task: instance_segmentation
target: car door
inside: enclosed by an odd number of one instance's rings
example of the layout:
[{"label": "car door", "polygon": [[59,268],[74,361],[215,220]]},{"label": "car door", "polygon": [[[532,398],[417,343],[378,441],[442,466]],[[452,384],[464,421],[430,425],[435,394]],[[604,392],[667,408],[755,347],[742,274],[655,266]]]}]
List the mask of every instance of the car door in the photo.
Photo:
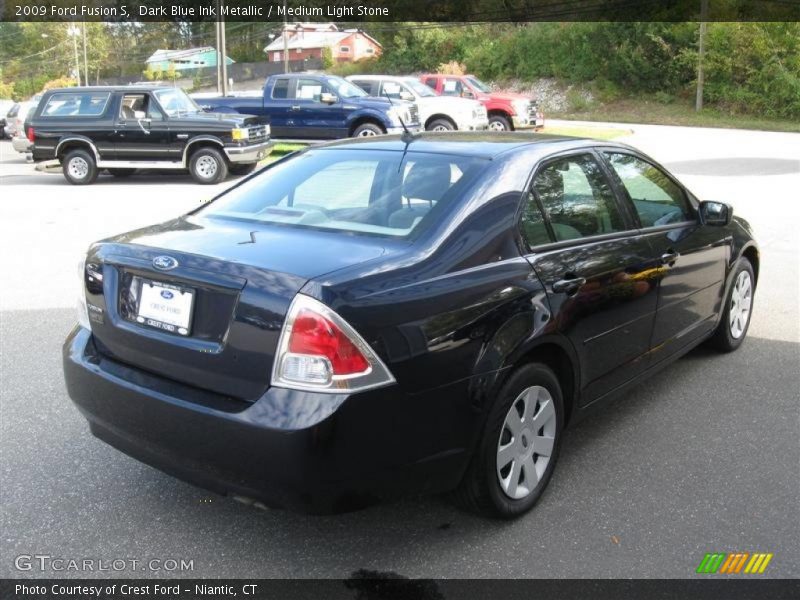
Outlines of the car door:
[{"label": "car door", "polygon": [[725,275],[730,249],[730,239],[720,238],[719,228],[707,227],[701,224],[689,193],[663,169],[643,156],[628,150],[608,149],[603,154],[641,230],[659,261],[659,297],[651,346],[654,361],[659,361],[678,352],[713,329],[721,306]]},{"label": "car door", "polygon": [[175,149],[170,138],[169,126],[164,114],[153,97],[145,92],[123,93],[114,127],[113,143],[115,160],[132,161],[169,160],[175,157]]},{"label": "car door", "polygon": [[[307,139],[326,139],[344,137],[347,133],[346,119],[347,111],[341,98],[322,79],[305,77],[297,79],[297,84],[294,103],[297,108],[299,137]],[[335,95],[337,100],[333,103],[325,103],[320,100],[323,93]]]},{"label": "car door", "polygon": [[298,137],[298,115],[299,107],[293,108],[295,104],[294,100],[296,79],[289,77],[277,77],[271,88],[265,89],[265,94],[269,93],[270,97],[263,100],[264,114],[269,117],[272,136],[278,138],[287,138]]},{"label": "car door", "polygon": [[521,222],[521,232],[530,250],[526,257],[546,288],[552,311],[548,332],[567,336],[580,360],[581,405],[588,404],[635,377],[647,368],[649,345],[657,302],[657,289],[651,275],[654,264],[650,244],[635,228],[609,181],[600,159],[590,150],[584,149],[579,152],[549,158],[538,166],[533,176]]}]

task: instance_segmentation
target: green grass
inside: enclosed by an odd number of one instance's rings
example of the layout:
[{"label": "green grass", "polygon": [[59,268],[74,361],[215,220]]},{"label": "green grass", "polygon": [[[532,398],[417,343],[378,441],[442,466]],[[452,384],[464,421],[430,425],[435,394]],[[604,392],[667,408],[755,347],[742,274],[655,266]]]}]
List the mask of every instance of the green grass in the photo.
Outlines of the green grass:
[{"label": "green grass", "polygon": [[545,121],[545,126],[541,131],[542,133],[578,137],[583,137],[595,139],[610,140],[631,134],[631,130],[626,128],[622,128],[583,126],[554,126],[548,125]]},{"label": "green grass", "polygon": [[774,120],[751,115],[739,115],[727,113],[718,109],[708,108],[698,113],[694,111],[693,104],[680,98],[670,103],[660,102],[652,98],[626,98],[610,102],[593,104],[589,109],[577,111],[573,110],[556,113],[548,113],[548,117],[561,119],[574,120],[671,125],[705,127],[733,128],[770,131],[800,132],[800,122],[789,120]]},{"label": "green grass", "polygon": [[277,142],[273,148],[272,153],[260,162],[262,165],[271,163],[292,152],[305,148],[306,144],[286,143]]}]

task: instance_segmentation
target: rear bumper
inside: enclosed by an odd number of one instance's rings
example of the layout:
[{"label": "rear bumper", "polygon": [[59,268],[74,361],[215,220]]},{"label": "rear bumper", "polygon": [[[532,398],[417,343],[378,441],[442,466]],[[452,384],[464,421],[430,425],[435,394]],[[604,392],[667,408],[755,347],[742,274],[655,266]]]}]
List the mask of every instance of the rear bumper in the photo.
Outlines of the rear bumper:
[{"label": "rear bumper", "polygon": [[233,163],[252,163],[260,161],[271,153],[274,143],[271,139],[267,141],[257,144],[245,146],[226,146],[224,149],[229,161]]},{"label": "rear bumper", "polygon": [[[172,475],[218,493],[238,495],[273,506],[314,513],[340,512],[364,506],[378,500],[414,493],[440,492],[455,487],[466,467],[473,426],[477,427],[475,412],[468,405],[466,383],[454,384],[430,394],[406,395],[396,386],[350,396],[310,393],[271,388],[255,403],[211,397],[208,393],[111,361],[98,354],[88,330],[77,328],[69,335],[63,350],[64,371],[69,395],[87,420],[94,435],[127,454]],[[453,415],[454,402],[463,407],[463,415]],[[459,428],[459,418],[468,420]]]},{"label": "rear bumper", "polygon": [[33,144],[27,138],[19,136],[15,136],[12,140],[12,146],[15,151],[21,153],[29,153]]}]

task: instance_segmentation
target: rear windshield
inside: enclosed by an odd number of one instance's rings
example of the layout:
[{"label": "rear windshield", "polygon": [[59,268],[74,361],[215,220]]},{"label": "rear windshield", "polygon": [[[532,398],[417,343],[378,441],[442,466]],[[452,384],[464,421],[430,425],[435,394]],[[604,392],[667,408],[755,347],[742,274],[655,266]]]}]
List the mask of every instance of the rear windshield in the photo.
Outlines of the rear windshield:
[{"label": "rear windshield", "polygon": [[404,237],[435,219],[449,203],[454,202],[488,162],[478,158],[411,152],[318,149],[311,150],[278,164],[229,191],[200,211],[200,215],[300,227],[395,237]]},{"label": "rear windshield", "polygon": [[86,92],[82,93],[74,92],[56,93],[51,96],[42,111],[41,116],[45,117],[58,116],[99,116],[104,113],[110,94],[106,92]]}]

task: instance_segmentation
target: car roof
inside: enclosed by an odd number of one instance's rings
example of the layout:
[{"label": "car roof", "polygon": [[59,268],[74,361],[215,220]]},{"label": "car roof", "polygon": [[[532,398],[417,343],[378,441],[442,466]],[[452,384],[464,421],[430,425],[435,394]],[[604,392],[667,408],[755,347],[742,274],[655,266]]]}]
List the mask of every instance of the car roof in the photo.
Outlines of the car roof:
[{"label": "car roof", "polygon": [[128,91],[142,92],[166,89],[174,89],[173,86],[165,85],[135,85],[102,86],[88,86],[76,87],[54,88],[43,93],[57,93],[67,92],[82,93]]},{"label": "car roof", "polygon": [[316,146],[322,149],[357,149],[381,151],[408,151],[456,155],[492,159],[510,151],[524,148],[534,150],[546,150],[548,154],[576,148],[587,148],[600,145],[630,148],[623,144],[594,139],[537,133],[509,132],[504,133],[492,132],[465,132],[436,133],[428,132],[415,134],[410,142],[406,142],[401,135],[389,135],[341,140]]}]

